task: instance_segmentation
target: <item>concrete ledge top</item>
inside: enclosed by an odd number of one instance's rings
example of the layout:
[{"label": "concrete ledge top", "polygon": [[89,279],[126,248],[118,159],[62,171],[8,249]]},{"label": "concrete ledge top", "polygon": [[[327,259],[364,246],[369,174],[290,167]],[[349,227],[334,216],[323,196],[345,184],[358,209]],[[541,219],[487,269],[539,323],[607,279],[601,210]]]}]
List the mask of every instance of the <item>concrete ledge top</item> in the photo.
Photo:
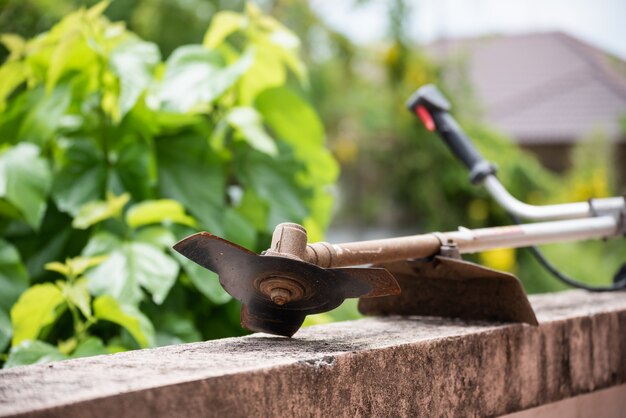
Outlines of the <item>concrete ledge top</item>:
[{"label": "concrete ledge top", "polygon": [[421,413],[453,415],[462,411],[464,415],[494,415],[513,412],[594,390],[626,382],[626,293],[588,293],[581,290],[530,297],[541,326],[501,324],[421,317],[369,318],[302,329],[291,339],[260,334],[198,343],[179,345],[9,369],[0,371],[0,416],[160,416],[289,415],[296,416],[415,415]]}]

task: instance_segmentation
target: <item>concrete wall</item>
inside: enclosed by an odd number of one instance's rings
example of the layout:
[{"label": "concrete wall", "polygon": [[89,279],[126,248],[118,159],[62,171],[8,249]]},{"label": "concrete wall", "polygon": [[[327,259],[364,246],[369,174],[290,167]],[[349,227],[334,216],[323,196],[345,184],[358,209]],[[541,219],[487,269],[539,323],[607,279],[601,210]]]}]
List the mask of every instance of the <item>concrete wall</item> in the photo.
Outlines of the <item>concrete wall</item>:
[{"label": "concrete wall", "polygon": [[626,293],[593,293],[570,291],[531,297],[541,326],[471,322],[420,317],[396,318],[370,318],[303,329],[290,339],[260,334],[244,337],[173,346],[10,369],[0,371],[0,416],[65,417],[115,417],[298,416],[494,416],[515,412],[626,383]]}]

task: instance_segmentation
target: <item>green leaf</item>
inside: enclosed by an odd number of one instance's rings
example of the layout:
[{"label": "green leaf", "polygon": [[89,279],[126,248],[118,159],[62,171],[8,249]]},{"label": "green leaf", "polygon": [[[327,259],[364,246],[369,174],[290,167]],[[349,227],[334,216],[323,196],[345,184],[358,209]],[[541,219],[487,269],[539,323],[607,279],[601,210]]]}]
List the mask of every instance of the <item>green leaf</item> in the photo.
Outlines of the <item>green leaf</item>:
[{"label": "green leaf", "polygon": [[157,330],[156,338],[158,346],[193,342],[202,340],[202,336],[194,324],[193,317],[188,314],[166,311],[153,316],[153,321]]},{"label": "green leaf", "polygon": [[225,238],[242,246],[249,249],[253,249],[256,247],[257,239],[257,235],[255,227],[243,216],[234,210],[230,208],[226,210],[224,218],[225,232]]},{"label": "green leaf", "polygon": [[255,191],[249,187],[244,190],[242,199],[236,209],[236,211],[249,221],[254,227],[256,230],[263,231],[268,227],[268,221],[269,207],[268,203],[261,199]]},{"label": "green leaf", "polygon": [[88,279],[89,283],[89,292],[95,295],[103,295],[107,294],[111,295],[124,304],[138,304],[142,298],[142,293],[136,277],[132,275],[126,252],[123,246],[111,252],[105,262],[87,272],[85,275]]},{"label": "green leaf", "polygon": [[70,221],[65,214],[61,214],[52,208],[48,212],[49,216],[45,217],[40,231],[36,234],[25,236],[20,241],[20,245],[26,245],[23,247],[24,255],[24,264],[30,277],[34,279],[40,279],[45,273],[45,264],[51,260],[56,260],[65,257],[68,251],[78,251],[72,247],[79,243],[82,237],[77,237],[76,231],[72,231]]},{"label": "green leaf", "polygon": [[71,275],[71,271],[69,267],[65,264],[58,262],[50,262],[45,264],[45,269],[51,271],[57,272],[66,277],[68,277]]},{"label": "green leaf", "polygon": [[10,318],[4,310],[0,309],[0,352],[4,352],[10,343],[12,334],[12,328]]},{"label": "green leaf", "polygon": [[169,256],[156,247],[147,244],[139,243],[132,243],[128,252],[128,259],[132,264],[133,272],[139,283],[151,293],[153,301],[157,304],[161,304],[164,300],[169,292],[175,281],[179,271],[178,264]]},{"label": "green leaf", "polygon": [[75,350],[71,354],[70,358],[75,358],[86,357],[104,354],[108,354],[109,353],[107,349],[100,338],[91,336],[77,346]]},{"label": "green leaf", "polygon": [[106,256],[120,247],[122,243],[119,237],[107,231],[100,231],[92,236],[83,250],[82,255],[86,257],[92,257],[105,254]]},{"label": "green leaf", "polygon": [[8,103],[3,110],[1,101],[0,103],[0,111],[2,115],[0,118],[0,144],[8,144],[15,143],[18,139],[18,133],[25,115],[28,111],[27,92],[23,92],[25,93],[17,94]]},{"label": "green leaf", "polygon": [[183,206],[177,201],[169,199],[163,199],[159,200],[145,201],[131,207],[126,214],[126,222],[132,228],[138,228],[145,225],[166,222],[170,222],[177,223],[194,227],[196,224],[194,219],[186,214]]},{"label": "green leaf", "polygon": [[90,202],[82,206],[72,223],[72,227],[79,229],[86,229],[93,225],[108,219],[120,216],[123,209],[130,199],[130,195],[127,193],[118,196],[108,193],[106,201],[96,201]]},{"label": "green leaf", "polygon": [[334,197],[326,190],[318,188],[315,193],[309,206],[310,212],[310,216],[302,221],[302,224],[307,231],[310,243],[324,240],[324,232],[331,220],[332,211],[334,204]]},{"label": "green leaf", "polygon": [[134,349],[132,348],[126,347],[125,345],[118,343],[116,339],[114,338],[109,343],[106,347],[108,353],[111,354],[128,351]]},{"label": "green leaf", "polygon": [[251,155],[241,163],[241,175],[247,186],[253,189],[269,206],[268,228],[272,228],[280,222],[293,221],[299,222],[308,216],[308,210],[305,205],[306,191],[298,187],[294,182],[294,173],[288,171],[293,169],[294,161],[282,161],[278,162],[265,158],[261,154]]},{"label": "green leaf", "polygon": [[125,328],[133,337],[142,348],[149,347],[154,345],[154,329],[148,318],[132,305],[120,305],[111,295],[104,295],[95,299],[94,304],[94,314],[96,318],[113,322]]},{"label": "green leaf", "polygon": [[29,93],[28,111],[23,121],[19,131],[18,136],[21,140],[35,143],[41,146],[46,144],[47,141],[54,137],[56,131],[61,124],[62,118],[71,102],[71,89],[69,85],[61,84],[47,94],[42,87]]},{"label": "green leaf", "polygon": [[324,146],[324,127],[312,107],[291,90],[285,87],[266,90],[260,94],[256,101],[256,105],[264,120],[272,129],[278,138],[289,144],[294,150],[298,160],[305,162],[309,175],[307,179],[299,178],[303,186],[317,187],[335,182],[339,172],[338,165],[330,153]]},{"label": "green leaf", "polygon": [[91,297],[88,290],[88,282],[86,278],[82,278],[73,283],[74,284],[65,283],[61,286],[64,296],[68,302],[77,307],[84,316],[88,319],[92,317],[91,306]]},{"label": "green leaf", "polygon": [[259,93],[267,89],[283,85],[286,81],[286,71],[280,56],[275,53],[275,48],[269,48],[257,45],[255,49],[254,59],[251,65],[239,82],[239,100],[241,104],[248,105],[252,104]]},{"label": "green leaf", "polygon": [[5,240],[0,239],[0,311],[8,312],[20,295],[28,287],[28,276],[25,268],[21,261],[20,256],[16,249]]},{"label": "green leaf", "polygon": [[261,117],[255,109],[250,107],[235,107],[226,115],[226,120],[250,146],[259,151],[267,154],[273,156],[277,155],[278,150],[274,141],[266,132],[263,126]]},{"label": "green leaf", "polygon": [[[309,83],[307,70],[304,63],[299,56],[299,39],[291,32],[282,32],[276,32],[271,38],[272,42],[278,45],[281,44],[282,46],[277,52],[286,66],[295,74],[302,85],[308,87]],[[293,48],[293,38],[298,43],[297,47]]]},{"label": "green leaf", "polygon": [[157,94],[157,99],[162,109],[182,112],[186,112],[196,109],[205,110],[206,106],[219,97],[237,82],[243,73],[247,71],[252,62],[252,52],[246,52],[233,64],[225,66],[222,57],[216,51],[208,50],[199,45],[189,45],[178,48],[174,51],[167,62],[162,84]]},{"label": "green leaf", "polygon": [[110,1],[108,0],[104,0],[95,4],[86,11],[86,15],[89,19],[93,20],[97,20],[104,12],[108,7],[110,5]]},{"label": "green leaf", "polygon": [[11,317],[13,328],[13,333],[12,344],[17,345],[25,340],[32,340],[36,339],[42,329],[56,320],[60,313],[59,307],[65,302],[62,292],[58,287],[50,283],[45,283],[32,286],[22,294],[11,310]]},{"label": "green leaf", "polygon": [[11,349],[7,361],[2,368],[10,368],[20,366],[46,363],[66,359],[67,357],[63,354],[54,346],[44,342],[35,340],[25,340],[18,345],[14,345]]},{"label": "green leaf", "polygon": [[278,87],[264,91],[258,96],[255,102],[256,107],[263,117],[264,121],[271,127],[278,137],[292,145],[295,149],[319,147],[323,145],[325,135],[322,123],[312,107],[287,87]]},{"label": "green leaf", "polygon": [[111,253],[108,259],[90,271],[86,275],[89,280],[89,290],[96,295],[108,294],[112,296],[123,304],[137,304],[142,298],[141,285],[150,292],[155,303],[161,304],[168,294],[176,279],[179,269],[178,265],[171,257],[152,245],[138,242],[125,243],[119,248]]},{"label": "green leaf", "polygon": [[301,82],[307,82],[307,75],[303,62],[299,59],[300,41],[296,35],[281,23],[272,17],[267,15],[263,15],[259,9],[251,3],[247,3],[246,10],[248,16],[254,29],[247,32],[249,40],[255,47],[263,51],[263,55],[267,56],[271,56],[282,64],[290,69],[297,75]]},{"label": "green leaf", "polygon": [[219,282],[219,279],[217,274],[200,266],[181,255],[175,252],[173,252],[174,257],[176,258],[191,281],[200,292],[215,304],[220,305],[230,301],[232,298],[222,287]]},{"label": "green leaf", "polygon": [[142,41],[136,38],[132,38],[132,40],[119,45],[111,51],[109,58],[109,66],[118,78],[120,83],[119,104],[119,118],[124,117],[125,114],[132,109],[140,96],[146,89],[152,81],[154,69],[160,61],[160,54],[157,46],[152,43]]},{"label": "green leaf", "polygon": [[52,191],[53,197],[59,209],[74,216],[78,215],[82,206],[91,201],[97,201],[103,198],[107,177],[107,165],[101,152],[93,140],[85,138],[71,140],[67,139],[59,140],[60,156],[57,162],[59,170],[55,176]]},{"label": "green leaf", "polygon": [[88,45],[84,36],[77,30],[73,30],[62,34],[59,40],[54,44],[50,43],[51,50],[48,64],[46,82],[46,91],[51,92],[59,80],[66,74],[73,71],[80,72],[88,72],[92,69],[98,67],[97,56],[93,48]]},{"label": "green leaf", "polygon": [[150,226],[143,228],[136,232],[133,238],[134,241],[146,243],[162,249],[167,249],[174,245],[177,241],[175,236],[170,229],[159,225],[157,226]]},{"label": "green leaf", "polygon": [[138,141],[136,137],[132,136],[126,138],[114,151],[117,159],[109,172],[108,185],[109,189],[119,195],[125,192],[130,193],[134,200],[141,200],[153,198],[153,192],[157,179],[157,173],[154,149],[150,144],[142,141]]},{"label": "green leaf", "polygon": [[216,13],[212,19],[211,24],[204,37],[203,44],[205,47],[213,49],[218,47],[229,35],[245,27],[246,21],[245,17],[241,14],[230,11],[221,11]]},{"label": "green leaf", "polygon": [[62,353],[66,355],[69,355],[76,347],[78,343],[76,338],[72,337],[66,340],[64,340],[58,341],[57,346],[58,350]]},{"label": "green leaf", "polygon": [[318,313],[320,314],[308,315],[305,319],[301,327],[307,327],[315,325],[319,325],[326,324],[334,322],[334,318],[327,313]]},{"label": "green leaf", "polygon": [[19,210],[27,223],[34,228],[38,228],[40,224],[46,209],[46,200],[51,181],[50,170],[46,161],[40,157],[38,147],[32,144],[21,143],[0,154],[0,198],[4,198]]},{"label": "green leaf", "polygon": [[97,265],[106,260],[107,256],[99,256],[97,257],[76,257],[69,259],[69,265],[74,275],[78,276],[84,273],[88,269]]},{"label": "green leaf", "polygon": [[15,89],[17,87],[25,81],[26,77],[26,64],[22,61],[10,61],[4,63],[0,68],[0,80],[3,80],[0,84],[0,112],[4,111],[6,106],[6,100]]},{"label": "green leaf", "polygon": [[97,265],[106,260],[107,256],[99,256],[95,257],[80,257],[68,258],[65,263],[55,262],[46,263],[45,268],[50,271],[54,271],[59,273],[70,279],[78,277],[88,269]]},{"label": "green leaf", "polygon": [[219,235],[224,231],[220,222],[224,200],[224,176],[221,165],[209,148],[206,138],[199,136],[185,135],[162,138],[156,141],[158,161],[159,191],[161,196],[179,201],[200,223],[200,227]]},{"label": "green leaf", "polygon": [[109,2],[101,2],[86,10],[80,10],[66,15],[64,19],[43,36],[38,37],[34,41],[41,41],[39,48],[32,48],[35,54],[31,53],[29,58],[33,60],[33,55],[39,55],[40,61],[39,65],[43,66],[47,64],[46,86],[48,91],[52,90],[55,86],[57,81],[67,74],[76,73],[89,77],[93,83],[100,76],[101,64],[100,60],[103,53],[102,37],[106,36],[110,48],[114,43],[115,36],[121,34],[118,29],[117,34],[111,30],[105,35],[104,21],[98,18]]},{"label": "green leaf", "polygon": [[22,37],[16,34],[12,33],[6,33],[1,35],[0,36],[0,43],[2,43],[10,53],[12,58],[16,58],[20,56],[25,50],[26,42]]}]

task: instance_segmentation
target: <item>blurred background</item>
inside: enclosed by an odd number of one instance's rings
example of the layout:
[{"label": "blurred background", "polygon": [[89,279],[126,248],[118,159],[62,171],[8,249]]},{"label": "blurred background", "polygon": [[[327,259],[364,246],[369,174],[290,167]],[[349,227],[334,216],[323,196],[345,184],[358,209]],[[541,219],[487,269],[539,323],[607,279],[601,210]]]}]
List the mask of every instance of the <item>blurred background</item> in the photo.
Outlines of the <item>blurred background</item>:
[{"label": "blurred background", "polygon": [[[328,147],[342,169],[336,186],[329,189],[335,197],[331,223],[325,239],[333,242],[452,230],[462,225],[470,228],[510,224],[510,220],[480,187],[470,185],[465,171],[436,136],[426,131],[404,107],[405,100],[421,85],[436,82],[453,103],[453,112],[487,158],[497,163],[501,181],[519,199],[535,204],[575,201],[626,193],[626,41],[626,3],[619,0],[578,1],[498,0],[435,1],[381,0],[329,1],[264,0],[257,3],[261,10],[284,24],[301,39],[300,55],[308,70],[308,79],[298,91],[313,105],[323,123]],[[164,60],[180,45],[201,43],[215,13],[225,10],[242,11],[246,2],[234,0],[116,0],[103,13],[112,21],[124,21],[129,30],[157,45]],[[623,242],[614,240],[546,246],[546,255],[565,272],[589,283],[608,283],[626,258]],[[0,33],[16,33],[28,39],[47,29],[78,7],[95,5],[95,1],[61,0],[0,0]],[[552,291],[565,288],[541,269],[525,250],[496,250],[470,257],[474,261],[519,275],[529,293]],[[332,313],[312,318],[309,323],[357,317],[353,302]],[[231,335],[232,328],[211,334],[203,332],[202,337]],[[0,63],[9,57],[9,49],[0,49]],[[232,317],[236,307],[221,313]],[[298,84],[295,76],[286,82]]]}]

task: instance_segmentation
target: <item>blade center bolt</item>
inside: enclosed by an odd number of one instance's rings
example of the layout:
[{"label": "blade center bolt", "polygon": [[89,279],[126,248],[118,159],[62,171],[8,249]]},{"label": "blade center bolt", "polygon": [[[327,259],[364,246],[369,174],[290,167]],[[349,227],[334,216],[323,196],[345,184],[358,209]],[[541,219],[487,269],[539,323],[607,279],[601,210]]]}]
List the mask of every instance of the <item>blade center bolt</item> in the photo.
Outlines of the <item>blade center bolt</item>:
[{"label": "blade center bolt", "polygon": [[270,299],[276,304],[281,306],[290,301],[291,297],[291,293],[289,290],[281,288],[275,288],[271,290]]},{"label": "blade center bolt", "polygon": [[289,302],[301,300],[305,295],[305,289],[298,281],[284,276],[270,276],[260,281],[256,286],[259,291],[277,305],[282,306]]}]

